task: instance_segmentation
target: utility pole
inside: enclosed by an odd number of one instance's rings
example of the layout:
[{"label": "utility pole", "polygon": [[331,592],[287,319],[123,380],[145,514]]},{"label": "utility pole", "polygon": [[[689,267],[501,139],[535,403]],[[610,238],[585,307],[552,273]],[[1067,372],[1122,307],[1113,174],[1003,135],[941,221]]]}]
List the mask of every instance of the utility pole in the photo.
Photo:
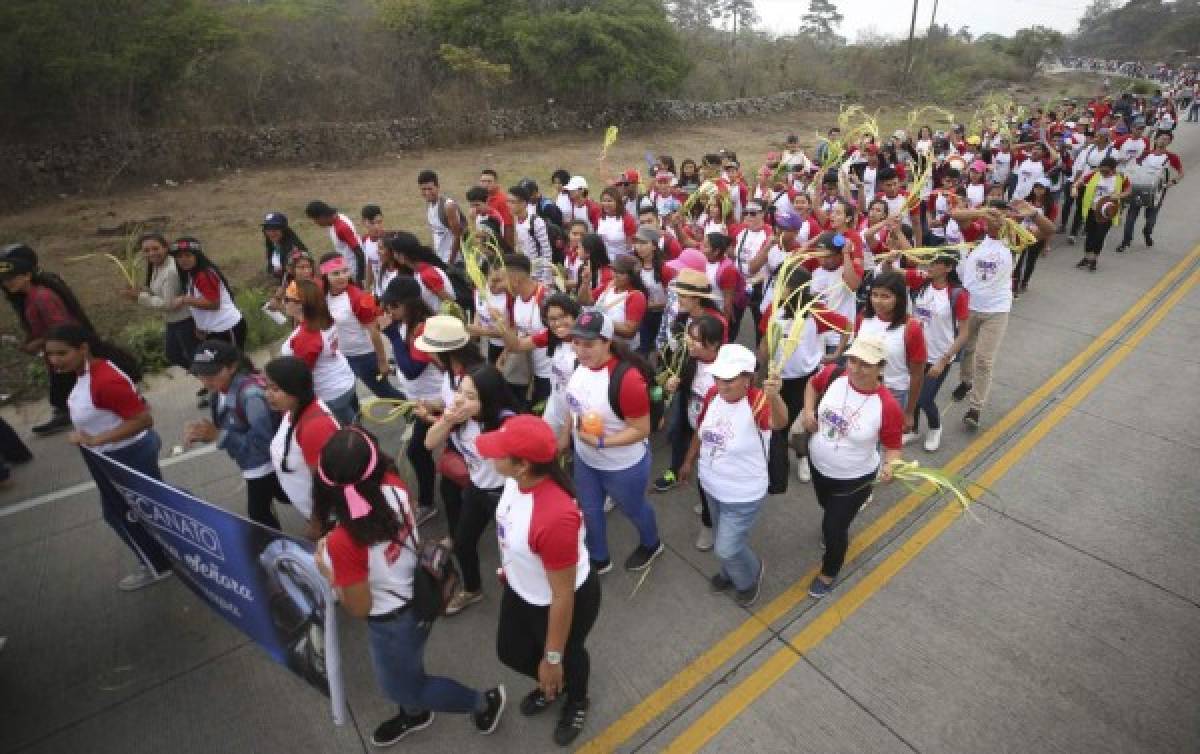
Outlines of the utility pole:
[{"label": "utility pole", "polygon": [[909,75],[913,60],[913,47],[915,35],[915,26],[917,18],[919,0],[913,0],[913,6],[906,52],[906,60],[902,76],[903,85],[907,86]]},{"label": "utility pole", "polygon": [[935,27],[936,21],[936,16],[938,5],[938,0],[934,0],[931,16],[929,28],[928,35],[932,35]]}]

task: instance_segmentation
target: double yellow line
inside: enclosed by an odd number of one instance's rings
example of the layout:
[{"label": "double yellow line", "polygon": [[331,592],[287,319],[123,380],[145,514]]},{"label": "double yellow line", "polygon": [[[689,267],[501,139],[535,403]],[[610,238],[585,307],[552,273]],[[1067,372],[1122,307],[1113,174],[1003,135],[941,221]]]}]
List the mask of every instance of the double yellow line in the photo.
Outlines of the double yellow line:
[{"label": "double yellow line", "polygon": [[[797,663],[802,655],[815,647],[962,513],[956,502],[947,505],[878,567],[838,597],[781,650],[717,702],[670,744],[667,751],[693,751],[700,748]],[[765,607],[732,631],[579,750],[590,753],[613,751],[670,708],[762,634],[773,623],[807,599],[807,586],[817,571],[814,567]],[[1200,259],[1200,246],[1196,247],[1086,348],[947,464],[946,470],[956,474],[1000,440],[1003,436],[1109,347]],[[977,480],[988,487],[1002,476],[1076,406],[1146,337],[1189,290],[1200,282],[1200,272],[1193,273],[1141,324],[1124,344],[1119,342],[1092,373]],[[847,561],[857,558],[927,499],[931,489],[914,491],[889,509],[851,541]]]}]

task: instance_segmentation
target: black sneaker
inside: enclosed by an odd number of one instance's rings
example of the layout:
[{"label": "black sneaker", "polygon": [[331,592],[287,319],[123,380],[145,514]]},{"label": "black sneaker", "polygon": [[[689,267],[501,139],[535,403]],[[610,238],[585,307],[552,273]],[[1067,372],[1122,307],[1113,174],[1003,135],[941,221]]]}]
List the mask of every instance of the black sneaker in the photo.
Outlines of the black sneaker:
[{"label": "black sneaker", "polygon": [[1122,242],[1116,247],[1115,252],[1118,253],[1123,253],[1129,248],[1129,244],[1125,242]]},{"label": "black sneaker", "polygon": [[555,728],[553,737],[556,744],[563,747],[570,745],[581,733],[586,721],[588,702],[585,700],[580,702],[567,702],[563,708]]},{"label": "black sneaker", "polygon": [[605,561],[590,560],[590,564],[592,571],[599,575],[603,575],[612,571],[612,564],[610,559],[603,560]]},{"label": "black sneaker", "polygon": [[411,716],[402,711],[397,715],[378,726],[371,737],[372,744],[377,747],[385,747],[393,745],[411,733],[421,730],[430,726],[434,719],[433,711],[427,711],[423,714]]},{"label": "black sneaker", "polygon": [[765,568],[765,561],[760,558],[760,570],[755,582],[752,586],[744,590],[736,590],[735,599],[738,604],[743,607],[751,607],[757,600],[761,590]]},{"label": "black sneaker", "polygon": [[522,715],[527,716],[533,716],[539,714],[551,706],[554,703],[546,697],[540,688],[535,688],[522,699],[519,709]]},{"label": "black sneaker", "polygon": [[962,401],[967,396],[971,389],[972,385],[964,382],[958,385],[952,392],[951,396],[954,401]]},{"label": "black sneaker", "polygon": [[482,735],[489,735],[493,733],[498,725],[506,704],[506,691],[502,684],[484,693],[486,707],[483,712],[477,712],[472,715],[476,727]]},{"label": "black sneaker", "polygon": [[1144,234],[1144,239],[1146,247],[1153,247],[1154,243],[1152,237],[1148,234]]},{"label": "black sneaker", "polygon": [[964,414],[963,421],[970,429],[977,429],[980,424],[980,411],[975,409],[970,409]]},{"label": "black sneaker", "polygon": [[1076,264],[1076,268],[1087,269],[1089,265],[1089,259],[1085,256]]},{"label": "black sneaker", "polygon": [[653,562],[666,548],[661,541],[653,548],[648,548],[640,546],[626,559],[624,566],[627,571],[637,572],[644,570],[650,566]]},{"label": "black sneaker", "polygon": [[733,586],[732,581],[722,572],[719,571],[710,578],[710,587],[711,591],[718,593],[726,591]]},{"label": "black sneaker", "polygon": [[73,424],[67,412],[56,410],[50,419],[43,423],[32,427],[32,432],[40,437],[47,437],[71,429]]}]

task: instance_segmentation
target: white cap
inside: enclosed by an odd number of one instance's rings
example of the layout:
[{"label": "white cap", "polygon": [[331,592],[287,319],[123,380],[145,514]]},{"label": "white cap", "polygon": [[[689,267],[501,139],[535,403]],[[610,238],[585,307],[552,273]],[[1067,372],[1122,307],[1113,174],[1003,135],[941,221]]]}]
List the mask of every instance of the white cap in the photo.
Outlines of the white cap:
[{"label": "white cap", "polygon": [[572,177],[564,187],[564,189],[568,191],[581,190],[587,190],[588,186],[587,181],[581,176],[577,175]]},{"label": "white cap", "polygon": [[886,360],[886,350],[882,339],[874,336],[861,336],[856,338],[844,355],[853,356],[868,364],[877,364]]},{"label": "white cap", "polygon": [[753,373],[757,366],[757,361],[753,352],[741,344],[734,343],[720,346],[717,356],[709,370],[714,377],[720,379],[732,379],[744,373]]}]

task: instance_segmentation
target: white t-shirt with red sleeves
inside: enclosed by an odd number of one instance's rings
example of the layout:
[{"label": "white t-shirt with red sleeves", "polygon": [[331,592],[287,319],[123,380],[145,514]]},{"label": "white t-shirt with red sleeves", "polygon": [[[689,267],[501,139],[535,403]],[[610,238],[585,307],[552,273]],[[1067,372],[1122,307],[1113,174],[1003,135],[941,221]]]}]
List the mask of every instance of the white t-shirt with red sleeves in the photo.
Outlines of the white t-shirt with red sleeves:
[{"label": "white t-shirt with red sleeves", "polygon": [[[312,489],[313,479],[311,469],[316,466],[321,452],[330,437],[340,429],[340,425],[321,401],[317,399],[305,409],[299,417],[295,432],[291,432],[292,423],[291,412],[285,412],[270,445],[272,464],[281,486],[294,507],[308,520],[312,515]],[[288,441],[289,431],[291,435],[290,445]],[[287,471],[283,470],[286,461]]]},{"label": "white t-shirt with red sleeves", "polygon": [[412,336],[408,338],[407,325],[402,323],[397,328],[398,340],[407,347],[408,354],[412,361],[427,364],[416,378],[411,379],[404,375],[403,371],[398,370],[402,391],[409,400],[440,400],[443,396],[443,372],[431,359],[428,353],[415,346],[415,341],[424,333],[425,323],[421,322],[414,329]]},{"label": "white t-shirt with red sleeves", "polygon": [[201,297],[210,302],[218,302],[218,308],[214,310],[204,309],[197,307],[188,307],[197,328],[206,333],[220,333],[233,329],[242,318],[242,314],[235,304],[226,285],[222,281],[216,271],[210,268],[196,272],[190,278],[188,296]]},{"label": "white t-shirt with red sleeves", "polygon": [[614,260],[621,256],[633,253],[629,239],[637,232],[637,223],[632,215],[623,212],[620,216],[600,216],[595,232],[602,237],[610,259]]},{"label": "white t-shirt with red sleeves", "polygon": [[768,484],[768,451],[770,439],[770,405],[757,388],[750,388],[746,397],[736,403],[730,403],[719,396],[717,388],[713,385],[705,396],[697,430],[700,446],[697,462],[697,477],[705,493],[724,503],[754,502],[766,497]]},{"label": "white t-shirt with red sleeves", "polygon": [[[519,335],[523,337],[530,337],[546,329],[545,325],[542,319],[541,308],[548,291],[546,287],[539,284],[533,295],[526,299],[516,294],[512,300],[512,319]],[[532,354],[533,370],[535,377],[546,378],[551,378],[551,363],[546,348],[535,348]]]},{"label": "white t-shirt with red sleeves", "polygon": [[361,239],[361,247],[373,281],[378,281],[381,273],[381,261],[379,253],[379,248],[380,242],[364,234]]},{"label": "white t-shirt with red sleeves", "polygon": [[[558,433],[570,418],[570,411],[566,401],[566,389],[569,379],[579,365],[571,342],[560,342],[551,355],[551,394],[547,399],[542,418]],[[532,337],[535,345],[548,346],[549,334],[547,330]]]},{"label": "white t-shirt with red sleeves", "polygon": [[[84,374],[78,376],[67,401],[69,415],[76,430],[94,436],[114,429],[126,421],[140,415],[148,410],[148,406],[131,379],[113,363],[104,359],[92,359],[86,363]],[[123,440],[91,447],[95,452],[106,453],[130,446],[147,436],[148,429]]]},{"label": "white t-shirt with red sleeves", "polygon": [[[645,314],[647,306],[647,302],[645,294],[635,289],[623,291],[617,291],[614,285],[608,284],[599,294],[596,298],[596,306],[604,311],[606,315],[611,317],[615,323],[626,324],[633,323],[639,325]],[[637,349],[640,341],[639,333],[635,332],[632,338],[617,336],[613,339],[623,340],[633,349]]]},{"label": "white t-shirt with red sleeves", "polygon": [[689,426],[694,430],[698,427],[700,418],[706,397],[715,384],[715,379],[711,372],[713,361],[704,361],[696,358],[696,371],[689,392],[686,410]]},{"label": "white t-shirt with red sleeves", "polygon": [[337,526],[326,538],[327,559],[332,570],[334,586],[340,589],[367,581],[371,596],[370,616],[385,615],[407,604],[413,594],[413,579],[416,563],[415,550],[418,544],[418,534],[411,524],[413,520],[407,490],[400,478],[387,474],[381,487],[385,499],[397,513],[410,523],[402,529],[409,534],[410,542],[380,542],[367,546],[355,541],[342,525]]},{"label": "white t-shirt with red sleeves", "polygon": [[904,212],[904,205],[908,200],[909,196],[906,189],[900,189],[894,197],[888,197],[883,191],[876,194],[875,198],[882,200],[888,205],[888,217],[900,217],[902,224],[911,227],[913,219],[920,211],[920,207],[919,203],[914,209]]},{"label": "white t-shirt with red sleeves", "polygon": [[[645,379],[636,368],[627,369],[618,393],[618,401],[625,419],[618,417],[610,404],[608,394],[611,375],[620,361],[614,357],[598,369],[582,366],[576,369],[568,382],[566,398],[570,413],[576,417],[583,417],[590,412],[595,412],[602,418],[605,436],[610,436],[626,428],[628,420],[650,415],[650,402]],[[635,444],[615,447],[596,448],[578,439],[579,429],[576,425],[572,430],[577,459],[598,470],[617,471],[629,468],[640,462],[649,447],[647,438]]]},{"label": "white t-shirt with red sleeves", "polygon": [[904,325],[893,327],[890,323],[874,316],[869,318],[862,318],[858,325],[856,337],[871,336],[882,339],[885,348],[886,360],[883,376],[884,383],[890,390],[902,392],[909,390],[910,384],[909,363],[926,364],[927,354],[924,334],[919,320],[910,317]]},{"label": "white t-shirt with red sleeves", "polygon": [[824,391],[817,408],[818,429],[809,439],[809,460],[820,473],[834,479],[856,479],[877,472],[881,461],[878,445],[894,451],[901,448],[904,418],[903,411],[886,387],[880,386],[868,392],[858,391],[844,374],[829,384],[835,365],[830,364],[823,369],[810,382],[819,395]]},{"label": "white t-shirt with red sleeves", "polygon": [[667,291],[666,287],[668,283],[665,276],[663,281],[659,281],[656,277],[654,269],[647,269],[643,268],[639,270],[639,275],[648,295],[647,298],[647,308],[652,309],[661,309],[665,306],[667,298]]},{"label": "white t-shirt with red sleeves", "polygon": [[482,425],[476,419],[469,419],[455,427],[450,434],[450,441],[462,457],[467,468],[471,483],[480,490],[492,490],[500,488],[504,483],[504,477],[497,473],[491,461],[483,458],[479,453],[476,445],[478,437],[483,433]]},{"label": "white t-shirt with red sleeves", "polygon": [[[478,325],[489,329],[508,324],[506,317],[504,322],[499,322],[490,310],[494,309],[499,312],[506,313],[509,308],[509,294],[504,291],[497,293],[476,291],[474,292],[476,319]],[[504,341],[502,337],[489,337],[488,343],[495,346],[504,346]]]},{"label": "white t-shirt with red sleeves", "polygon": [[[738,270],[731,260],[723,258],[718,261],[706,263],[706,275],[713,291],[722,294],[722,303],[724,292],[733,291],[735,296],[739,278]],[[724,305],[721,303],[722,310]]]},{"label": "white t-shirt with red sleeves", "polygon": [[415,278],[420,286],[422,299],[435,314],[439,311],[442,299],[439,294],[446,292],[453,294],[454,289],[451,280],[445,271],[435,266],[425,263],[419,263],[416,272]]},{"label": "white t-shirt with red sleeves", "polygon": [[291,335],[281,344],[281,355],[291,355],[303,360],[313,373],[314,393],[323,401],[333,401],[341,397],[354,388],[356,378],[345,357],[340,351],[336,326],[321,331],[313,330],[302,324],[295,329]]},{"label": "white t-shirt with red sleeves", "polygon": [[1151,149],[1151,141],[1147,137],[1136,138],[1132,136],[1127,136],[1117,141],[1116,146],[1118,154],[1118,170],[1123,173],[1127,173],[1137,163],[1139,158]]},{"label": "white t-shirt with red sleeves", "polygon": [[510,588],[523,600],[531,605],[546,606],[551,604],[553,594],[547,573],[575,566],[575,588],[582,586],[591,571],[584,538],[585,530],[581,512],[576,502],[552,480],[546,479],[525,491],[511,477],[506,482],[496,510],[496,526],[503,577]]},{"label": "white t-shirt with red sleeves", "polygon": [[333,223],[328,229],[334,251],[338,253],[345,259],[351,279],[358,279],[358,264],[354,249],[361,248],[360,237],[351,219],[343,213],[337,213]]},{"label": "white t-shirt with red sleeves", "polygon": [[1160,154],[1153,152],[1144,155],[1138,161],[1143,168],[1148,168],[1155,172],[1155,181],[1160,180],[1165,174],[1168,168],[1179,172],[1183,170],[1181,161],[1175,153],[1169,151],[1165,151]]},{"label": "white t-shirt with red sleeves", "polygon": [[337,331],[339,348],[345,355],[354,356],[373,352],[374,348],[366,326],[376,322],[380,313],[373,296],[352,284],[341,295],[327,294],[326,301]]},{"label": "white t-shirt with red sleeves", "polygon": [[963,328],[969,316],[969,292],[957,286],[937,285],[926,281],[920,273],[914,270],[907,270],[910,287],[914,288],[916,295],[912,308],[912,316],[920,322],[924,332],[927,357],[927,363],[933,364],[948,353],[954,342],[956,320]]}]

